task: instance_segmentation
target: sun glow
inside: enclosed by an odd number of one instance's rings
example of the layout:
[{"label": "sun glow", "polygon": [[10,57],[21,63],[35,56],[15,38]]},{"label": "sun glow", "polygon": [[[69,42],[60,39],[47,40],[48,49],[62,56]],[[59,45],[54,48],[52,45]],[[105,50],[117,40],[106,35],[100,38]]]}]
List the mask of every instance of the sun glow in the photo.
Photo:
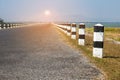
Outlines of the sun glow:
[{"label": "sun glow", "polygon": [[48,10],[47,10],[43,13],[47,16],[48,16],[52,13]]}]

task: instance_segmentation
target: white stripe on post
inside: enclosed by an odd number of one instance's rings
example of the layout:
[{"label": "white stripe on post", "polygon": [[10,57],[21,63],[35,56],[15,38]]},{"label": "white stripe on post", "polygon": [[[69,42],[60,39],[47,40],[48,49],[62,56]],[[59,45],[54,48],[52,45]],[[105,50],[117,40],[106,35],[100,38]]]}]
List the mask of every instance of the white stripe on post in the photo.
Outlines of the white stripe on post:
[{"label": "white stripe on post", "polygon": [[71,29],[71,39],[76,39],[76,23],[73,23]]},{"label": "white stripe on post", "polygon": [[84,23],[80,23],[79,28],[79,34],[78,45],[83,45],[84,47],[85,43],[85,24]]},{"label": "white stripe on post", "polygon": [[94,32],[94,41],[98,41],[98,40],[102,42],[103,42],[103,36],[104,36],[103,32]]},{"label": "white stripe on post", "polygon": [[101,24],[96,24],[94,27],[94,40],[93,38],[94,41],[93,54],[94,57],[102,58],[103,56],[103,49],[104,35],[104,26]]}]

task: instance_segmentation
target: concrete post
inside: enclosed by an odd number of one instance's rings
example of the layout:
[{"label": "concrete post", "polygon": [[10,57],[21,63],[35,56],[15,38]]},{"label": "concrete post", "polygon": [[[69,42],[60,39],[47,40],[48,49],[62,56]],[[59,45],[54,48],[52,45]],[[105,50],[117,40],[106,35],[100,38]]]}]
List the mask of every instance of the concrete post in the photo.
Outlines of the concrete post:
[{"label": "concrete post", "polygon": [[12,26],[14,25],[10,24],[10,28],[14,27]]},{"label": "concrete post", "polygon": [[8,29],[9,29],[9,23],[6,24]]},{"label": "concrete post", "polygon": [[67,24],[67,35],[70,36],[71,34],[71,24]]},{"label": "concrete post", "polygon": [[18,24],[16,24],[17,29],[18,28]]},{"label": "concrete post", "polygon": [[61,27],[61,28],[64,33],[66,33],[66,28],[65,24],[63,24],[59,26]]},{"label": "concrete post", "polygon": [[80,45],[84,46],[85,44],[85,24],[84,23],[80,23],[79,28],[79,34],[78,45]]},{"label": "concrete post", "polygon": [[9,24],[9,29],[11,26],[9,22]]},{"label": "concrete post", "polygon": [[0,22],[0,31],[2,28],[2,24]]},{"label": "concrete post", "polygon": [[3,27],[3,29],[6,29],[6,24],[4,22]]},{"label": "concrete post", "polygon": [[73,23],[71,29],[71,39],[76,39],[76,23]]},{"label": "concrete post", "polygon": [[66,34],[67,34],[67,27],[65,23],[64,29]]},{"label": "concrete post", "polygon": [[93,38],[94,41],[93,54],[94,57],[102,58],[103,56],[103,48],[104,34],[104,26],[101,24],[96,24],[94,27],[94,40]]}]

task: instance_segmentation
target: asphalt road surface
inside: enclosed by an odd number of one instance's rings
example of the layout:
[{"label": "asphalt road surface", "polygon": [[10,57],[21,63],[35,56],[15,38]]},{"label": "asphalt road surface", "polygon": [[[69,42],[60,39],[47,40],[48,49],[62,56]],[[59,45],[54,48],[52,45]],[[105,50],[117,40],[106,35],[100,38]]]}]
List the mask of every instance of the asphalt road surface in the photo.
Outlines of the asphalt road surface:
[{"label": "asphalt road surface", "polygon": [[58,32],[57,27],[56,29],[53,25],[47,24],[35,24],[37,25],[27,27],[17,28],[12,29],[0,30],[0,80],[93,80],[99,77],[99,76],[103,74],[97,69],[79,52],[67,45],[61,38],[59,33]]}]

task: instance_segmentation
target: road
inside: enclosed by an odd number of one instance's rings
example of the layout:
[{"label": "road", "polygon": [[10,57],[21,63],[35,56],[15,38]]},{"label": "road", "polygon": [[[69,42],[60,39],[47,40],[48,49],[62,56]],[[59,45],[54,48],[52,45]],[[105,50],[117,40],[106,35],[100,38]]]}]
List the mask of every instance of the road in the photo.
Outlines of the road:
[{"label": "road", "polygon": [[0,30],[0,80],[93,80],[98,77],[103,74],[95,67],[79,52],[72,48],[64,42],[64,40],[59,36],[61,36],[58,31],[53,25],[47,24],[35,24],[37,25],[26,27],[10,29]]}]

